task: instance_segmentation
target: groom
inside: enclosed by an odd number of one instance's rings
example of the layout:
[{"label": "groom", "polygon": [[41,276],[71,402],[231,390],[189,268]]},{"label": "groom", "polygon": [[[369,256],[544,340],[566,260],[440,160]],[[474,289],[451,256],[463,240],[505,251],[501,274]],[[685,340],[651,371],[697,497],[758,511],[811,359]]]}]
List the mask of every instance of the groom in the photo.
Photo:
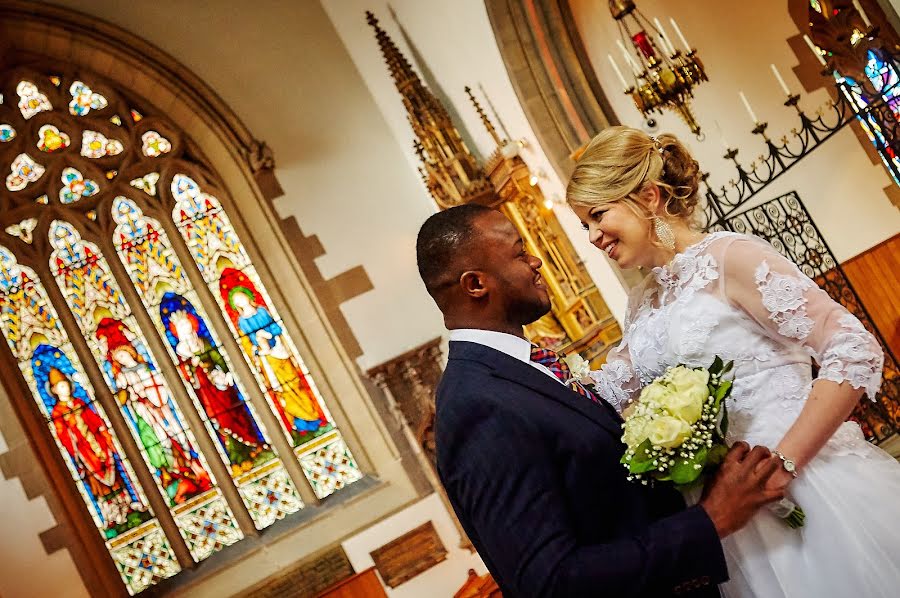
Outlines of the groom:
[{"label": "groom", "polygon": [[528,254],[516,229],[500,212],[481,206],[463,205],[433,215],[422,226],[417,241],[418,268],[424,284],[442,312],[450,335],[449,361],[437,392],[435,433],[438,472],[458,518],[507,598],[526,597],[638,596],[651,597],[675,595],[718,596],[717,584],[729,579],[720,539],[743,526],[761,506],[782,496],[779,491],[765,490],[765,483],[780,465],[765,448],[738,443],[731,451],[698,505],[686,509],[679,493],[666,486],[652,488],[626,481],[626,473],[619,460],[623,452],[621,418],[602,397],[585,396],[567,388],[554,373],[561,365],[546,351],[533,350],[521,328],[550,311],[549,295],[539,271],[542,261]]}]

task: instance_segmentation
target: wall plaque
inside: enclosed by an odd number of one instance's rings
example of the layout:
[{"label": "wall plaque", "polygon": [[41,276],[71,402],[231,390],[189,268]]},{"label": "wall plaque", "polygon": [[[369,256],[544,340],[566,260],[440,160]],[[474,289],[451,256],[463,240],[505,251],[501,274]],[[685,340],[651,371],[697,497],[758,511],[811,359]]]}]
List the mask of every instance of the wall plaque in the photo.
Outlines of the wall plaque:
[{"label": "wall plaque", "polygon": [[445,560],[447,556],[447,551],[440,539],[432,522],[428,522],[408,532],[370,553],[375,563],[376,568],[384,581],[390,588],[394,588]]}]

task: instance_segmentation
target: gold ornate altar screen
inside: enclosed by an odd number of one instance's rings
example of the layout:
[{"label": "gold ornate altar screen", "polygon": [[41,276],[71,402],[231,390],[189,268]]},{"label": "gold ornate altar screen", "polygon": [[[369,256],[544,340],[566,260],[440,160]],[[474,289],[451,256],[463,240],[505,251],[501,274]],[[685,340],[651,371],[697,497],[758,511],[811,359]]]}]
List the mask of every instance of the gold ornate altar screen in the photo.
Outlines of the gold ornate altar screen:
[{"label": "gold ornate altar screen", "polygon": [[513,222],[525,242],[528,251],[543,260],[542,274],[547,282],[552,304],[552,311],[525,329],[531,341],[560,352],[577,351],[596,365],[602,362],[609,348],[621,338],[621,331],[553,212],[551,203],[545,199],[532,174],[518,153],[519,144],[501,138],[468,88],[467,92],[484,125],[498,146],[483,165],[470,152],[445,107],[425,85],[372,14],[367,12],[368,22],[373,28],[383,56],[401,97],[416,138],[414,146],[422,165],[420,171],[425,185],[441,210],[470,202],[498,208]]}]

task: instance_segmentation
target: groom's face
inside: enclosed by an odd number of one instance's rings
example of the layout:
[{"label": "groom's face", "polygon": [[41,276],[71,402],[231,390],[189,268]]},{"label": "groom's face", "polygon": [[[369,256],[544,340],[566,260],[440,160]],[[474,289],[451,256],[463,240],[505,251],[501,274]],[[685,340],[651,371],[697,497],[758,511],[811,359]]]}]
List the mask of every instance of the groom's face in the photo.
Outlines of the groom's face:
[{"label": "groom's face", "polygon": [[518,326],[529,324],[547,313],[551,306],[549,294],[540,270],[542,264],[541,260],[527,252],[523,240],[511,222],[501,212],[492,212],[481,217],[476,224],[481,231],[482,268],[490,302],[509,323]]}]

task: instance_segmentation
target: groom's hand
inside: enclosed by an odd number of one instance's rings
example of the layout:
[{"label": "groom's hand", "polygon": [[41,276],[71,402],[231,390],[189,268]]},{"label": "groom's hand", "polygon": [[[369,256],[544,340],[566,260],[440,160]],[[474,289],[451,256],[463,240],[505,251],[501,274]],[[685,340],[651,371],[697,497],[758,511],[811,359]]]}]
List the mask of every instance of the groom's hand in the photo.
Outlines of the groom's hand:
[{"label": "groom's hand", "polygon": [[720,538],[724,538],[744,526],[760,508],[783,497],[784,487],[777,488],[767,487],[767,482],[781,468],[781,463],[766,447],[756,446],[751,450],[746,442],[737,442],[731,448],[711,483],[705,489],[704,494],[699,504],[704,508],[715,526]]}]

